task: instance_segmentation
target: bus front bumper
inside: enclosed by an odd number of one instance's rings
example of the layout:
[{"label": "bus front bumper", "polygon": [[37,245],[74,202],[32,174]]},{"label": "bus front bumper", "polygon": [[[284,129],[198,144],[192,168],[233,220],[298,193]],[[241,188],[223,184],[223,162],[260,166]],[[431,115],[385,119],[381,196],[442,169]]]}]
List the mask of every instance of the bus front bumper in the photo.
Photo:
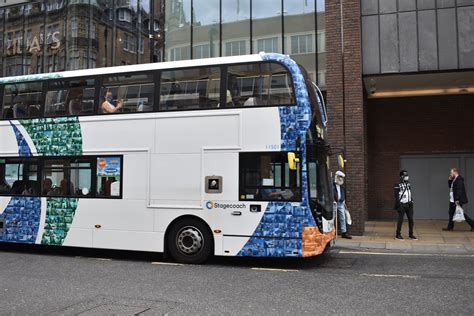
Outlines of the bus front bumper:
[{"label": "bus front bumper", "polygon": [[327,246],[329,242],[335,238],[335,229],[325,233],[321,233],[318,227],[304,227],[302,237],[303,242],[302,247],[302,253],[303,257],[317,256],[323,253]]}]

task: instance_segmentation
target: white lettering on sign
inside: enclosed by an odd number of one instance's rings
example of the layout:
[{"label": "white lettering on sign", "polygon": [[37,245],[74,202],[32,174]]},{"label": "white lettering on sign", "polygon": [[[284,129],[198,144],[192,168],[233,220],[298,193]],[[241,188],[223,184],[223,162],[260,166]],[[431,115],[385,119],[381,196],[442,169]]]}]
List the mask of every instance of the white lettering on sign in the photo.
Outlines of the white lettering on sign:
[{"label": "white lettering on sign", "polygon": [[[22,45],[23,37],[22,37],[7,41],[7,56],[15,55],[23,53]],[[27,49],[29,53],[37,53],[41,52],[44,41],[45,43],[43,34],[39,34],[39,36],[33,36],[31,39],[31,43],[27,43]],[[50,49],[55,50],[59,49],[61,45],[60,34],[61,32],[57,31],[52,33],[48,33],[46,36],[46,43],[50,42]]]}]

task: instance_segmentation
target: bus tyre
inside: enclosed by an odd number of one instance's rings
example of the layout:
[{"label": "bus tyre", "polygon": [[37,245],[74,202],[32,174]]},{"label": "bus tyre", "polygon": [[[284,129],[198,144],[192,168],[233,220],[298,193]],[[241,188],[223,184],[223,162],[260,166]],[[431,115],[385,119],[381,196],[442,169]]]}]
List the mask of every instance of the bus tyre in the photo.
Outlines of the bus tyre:
[{"label": "bus tyre", "polygon": [[200,221],[196,219],[185,219],[175,223],[171,228],[167,240],[167,248],[172,258],[177,262],[191,264],[197,264],[205,262],[209,257],[213,250],[213,237],[208,227]]}]

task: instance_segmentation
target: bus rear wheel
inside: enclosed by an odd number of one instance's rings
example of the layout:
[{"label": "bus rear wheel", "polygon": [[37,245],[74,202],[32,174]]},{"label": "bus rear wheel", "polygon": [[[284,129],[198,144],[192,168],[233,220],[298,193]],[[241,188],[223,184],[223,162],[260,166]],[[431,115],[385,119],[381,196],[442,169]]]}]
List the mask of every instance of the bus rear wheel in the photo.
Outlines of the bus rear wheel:
[{"label": "bus rear wheel", "polygon": [[171,228],[167,240],[167,248],[172,258],[177,262],[191,264],[197,264],[205,262],[210,256],[213,250],[213,237],[208,227],[200,221],[196,219],[185,219],[175,223]]}]

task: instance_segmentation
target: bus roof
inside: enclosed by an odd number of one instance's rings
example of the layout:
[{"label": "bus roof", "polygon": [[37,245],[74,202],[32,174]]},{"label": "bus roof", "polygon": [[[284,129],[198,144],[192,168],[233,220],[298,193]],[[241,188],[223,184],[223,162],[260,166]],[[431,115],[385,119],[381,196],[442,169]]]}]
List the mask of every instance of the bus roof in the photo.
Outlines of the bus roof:
[{"label": "bus roof", "polygon": [[6,77],[0,78],[0,84],[4,84],[46,80],[51,79],[70,78],[91,76],[113,74],[135,72],[154,70],[192,67],[201,66],[207,66],[248,62],[263,61],[262,57],[264,53],[240,56],[224,57],[210,58],[191,60],[186,60],[167,62],[162,62],[143,64],[98,68],[49,73],[37,74],[18,76]]}]

